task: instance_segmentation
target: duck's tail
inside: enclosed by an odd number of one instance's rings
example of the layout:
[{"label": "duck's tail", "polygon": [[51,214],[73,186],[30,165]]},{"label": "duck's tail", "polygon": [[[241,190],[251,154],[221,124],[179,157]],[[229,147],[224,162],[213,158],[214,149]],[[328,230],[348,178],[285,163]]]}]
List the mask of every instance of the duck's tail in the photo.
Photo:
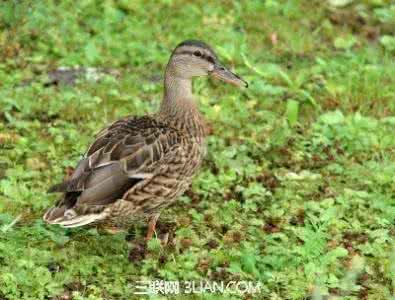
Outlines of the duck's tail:
[{"label": "duck's tail", "polygon": [[67,209],[64,205],[59,207],[55,207],[51,208],[44,214],[43,219],[46,222],[50,224],[57,224],[63,226],[61,227],[70,228],[82,226],[89,224],[95,223],[104,219],[107,217],[107,214],[103,212],[99,213],[93,213],[78,215],[73,208]]}]

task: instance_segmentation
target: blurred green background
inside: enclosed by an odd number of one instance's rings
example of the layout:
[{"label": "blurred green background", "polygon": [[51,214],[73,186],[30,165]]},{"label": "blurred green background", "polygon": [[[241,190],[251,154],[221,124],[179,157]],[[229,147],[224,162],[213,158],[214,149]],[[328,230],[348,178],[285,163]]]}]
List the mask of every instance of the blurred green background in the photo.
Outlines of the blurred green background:
[{"label": "blurred green background", "polygon": [[[35,299],[142,299],[134,293],[137,280],[206,280],[215,281],[248,280],[262,282],[261,294],[155,295],[149,299],[394,299],[395,257],[393,241],[395,234],[395,62],[395,2],[382,0],[276,1],[92,1],[53,1],[2,1],[0,8],[0,300]],[[61,180],[82,155],[98,130],[123,115],[153,113],[161,101],[163,71],[170,53],[179,42],[190,38],[203,40],[212,45],[223,62],[249,81],[250,89],[242,90],[205,78],[194,81],[194,91],[199,96],[200,107],[211,127],[212,134],[208,139],[209,152],[202,171],[187,194],[172,208],[163,212],[158,233],[170,232],[170,243],[164,247],[156,238],[144,246],[141,242],[146,226],[138,223],[128,234],[111,235],[94,228],[67,230],[43,224],[42,213],[56,200],[45,192],[50,185]]]}]

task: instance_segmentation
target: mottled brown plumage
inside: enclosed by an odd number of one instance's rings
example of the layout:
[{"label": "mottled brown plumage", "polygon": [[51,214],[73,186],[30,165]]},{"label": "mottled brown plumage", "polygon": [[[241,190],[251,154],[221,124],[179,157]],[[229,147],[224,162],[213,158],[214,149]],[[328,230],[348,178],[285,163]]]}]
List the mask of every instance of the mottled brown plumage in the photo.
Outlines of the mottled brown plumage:
[{"label": "mottled brown plumage", "polygon": [[189,186],[193,177],[198,170],[206,151],[204,142],[205,125],[193,99],[191,81],[194,76],[210,75],[237,85],[246,84],[242,79],[222,66],[211,48],[201,41],[185,41],[177,46],[170,59],[165,72],[165,91],[160,110],[156,115],[137,117],[130,116],[117,121],[99,133],[83,159],[79,162],[70,179],[51,188],[49,192],[60,192],[64,194],[53,208],[49,209],[44,216],[45,221],[52,224],[59,224],[65,227],[74,227],[89,224],[103,223],[118,227],[127,227],[140,218],[151,218],[151,232],[147,233],[150,238],[160,211],[174,202]]}]

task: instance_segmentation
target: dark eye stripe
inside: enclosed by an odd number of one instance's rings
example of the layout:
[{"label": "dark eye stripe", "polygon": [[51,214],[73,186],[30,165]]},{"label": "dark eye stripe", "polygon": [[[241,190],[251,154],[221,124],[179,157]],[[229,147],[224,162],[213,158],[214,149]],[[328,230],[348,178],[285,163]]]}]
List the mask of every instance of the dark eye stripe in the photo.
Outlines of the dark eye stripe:
[{"label": "dark eye stripe", "polygon": [[[201,58],[204,59],[209,62],[214,64],[215,63],[215,59],[211,55],[207,55],[203,54],[199,51],[198,50],[192,51],[184,50],[186,51],[182,51],[175,53],[178,55],[193,55]],[[197,52],[200,53],[200,57],[197,53]]]}]

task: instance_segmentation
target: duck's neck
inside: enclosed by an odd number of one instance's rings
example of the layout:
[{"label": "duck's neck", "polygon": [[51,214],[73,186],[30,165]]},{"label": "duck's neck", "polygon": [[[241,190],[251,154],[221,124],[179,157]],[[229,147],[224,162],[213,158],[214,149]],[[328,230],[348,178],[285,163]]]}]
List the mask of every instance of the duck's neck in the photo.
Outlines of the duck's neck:
[{"label": "duck's neck", "polygon": [[192,135],[204,136],[204,122],[195,102],[192,93],[192,79],[176,77],[168,66],[165,73],[164,88],[164,96],[160,108],[159,117],[164,121],[179,129],[187,132]]},{"label": "duck's neck", "polygon": [[164,97],[161,106],[161,113],[181,114],[186,113],[191,109],[197,109],[196,105],[193,98],[192,91],[192,80],[173,76],[170,71],[166,71],[165,75],[164,86]]}]

